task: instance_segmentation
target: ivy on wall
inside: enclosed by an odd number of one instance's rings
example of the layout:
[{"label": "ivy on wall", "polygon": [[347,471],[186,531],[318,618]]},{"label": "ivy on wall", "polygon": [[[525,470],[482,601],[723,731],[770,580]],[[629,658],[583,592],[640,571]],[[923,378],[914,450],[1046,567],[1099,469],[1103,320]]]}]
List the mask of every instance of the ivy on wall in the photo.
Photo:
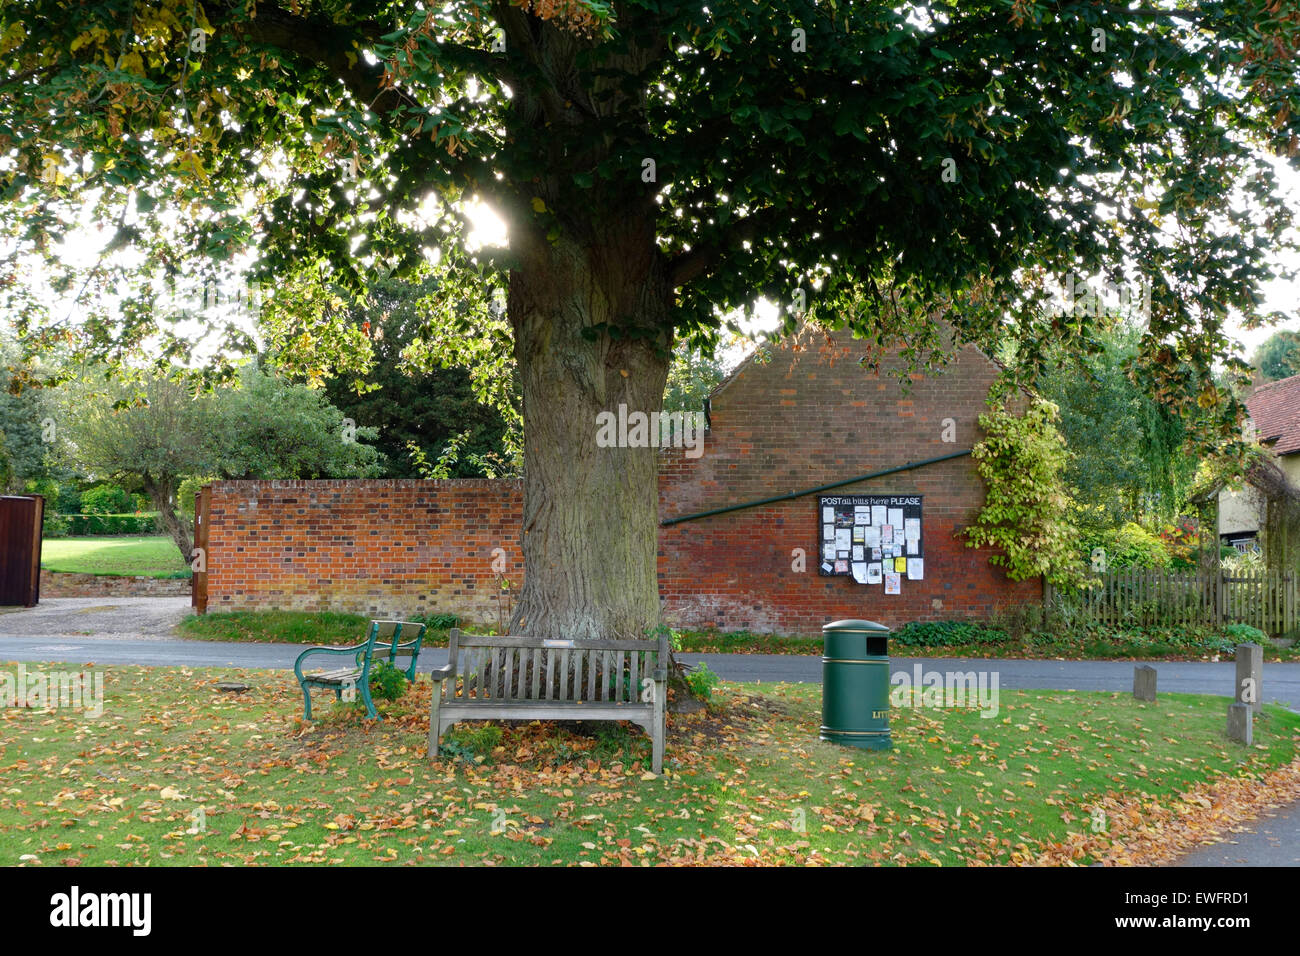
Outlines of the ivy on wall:
[{"label": "ivy on wall", "polygon": [[1077,588],[1084,582],[1084,567],[1078,553],[1078,531],[1069,518],[1070,501],[1063,474],[1070,455],[1058,427],[1058,406],[1040,398],[1033,400],[1023,415],[1016,416],[992,398],[989,411],[978,418],[985,437],[971,452],[986,486],[986,501],[975,522],[965,532],[970,547],[990,546],[998,551],[989,561],[1004,568],[1012,581],[1043,577],[1057,588]]}]

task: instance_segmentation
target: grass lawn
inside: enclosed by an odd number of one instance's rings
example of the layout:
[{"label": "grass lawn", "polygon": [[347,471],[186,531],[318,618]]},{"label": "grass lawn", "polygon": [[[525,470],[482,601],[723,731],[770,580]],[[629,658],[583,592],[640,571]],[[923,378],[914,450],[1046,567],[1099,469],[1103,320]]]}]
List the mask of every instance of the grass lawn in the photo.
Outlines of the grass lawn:
[{"label": "grass lawn", "polygon": [[[598,725],[594,736],[540,724],[458,728],[446,742],[450,752],[433,763],[424,758],[429,684],[421,679],[400,701],[381,706],[386,720],[368,726],[353,707],[318,697],[320,720],[303,725],[297,685],[282,671],[126,667],[107,669],[105,710],[99,720],[68,710],[0,709],[0,865],[499,863],[633,864],[668,863],[1003,863],[1028,861],[1050,844],[1079,844],[1078,863],[1117,845],[1157,806],[1173,804],[1190,783],[1262,772],[1294,760],[1300,716],[1271,706],[1256,724],[1256,745],[1247,749],[1225,740],[1225,699],[1171,694],[1145,705],[1122,693],[1002,692],[998,716],[982,719],[977,711],[894,708],[892,751],[862,752],[818,742],[819,686],[723,684],[710,711],[671,717],[664,776],[648,776],[649,740],[614,725]],[[1091,832],[1092,813],[1113,807],[1113,825],[1102,838]],[[239,679],[252,687],[240,697],[214,690],[216,679]]]},{"label": "grass lawn", "polygon": [[189,578],[191,574],[176,545],[169,536],[90,536],[84,537],[45,539],[42,543],[42,567],[52,571],[113,575],[137,575],[162,578]]}]

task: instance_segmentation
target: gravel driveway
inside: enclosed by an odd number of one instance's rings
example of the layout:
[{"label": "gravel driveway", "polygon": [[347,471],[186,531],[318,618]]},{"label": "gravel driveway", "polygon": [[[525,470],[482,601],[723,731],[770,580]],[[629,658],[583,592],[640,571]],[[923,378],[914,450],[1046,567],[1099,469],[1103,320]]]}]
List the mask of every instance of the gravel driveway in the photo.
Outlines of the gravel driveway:
[{"label": "gravel driveway", "polygon": [[163,640],[175,638],[175,626],[190,610],[190,597],[125,597],[121,598],[46,598],[33,608],[0,608],[0,639],[18,637],[72,637],[123,638]]}]

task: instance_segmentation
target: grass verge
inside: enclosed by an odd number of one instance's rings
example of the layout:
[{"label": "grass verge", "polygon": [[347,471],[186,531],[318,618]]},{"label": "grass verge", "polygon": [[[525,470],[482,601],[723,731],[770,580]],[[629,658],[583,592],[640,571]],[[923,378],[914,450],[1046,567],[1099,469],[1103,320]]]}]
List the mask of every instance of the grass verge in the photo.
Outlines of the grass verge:
[{"label": "grass verge", "polygon": [[[76,865],[473,863],[562,864],[993,864],[1030,862],[1042,848],[1085,837],[1089,855],[1122,854],[1125,847],[1094,832],[1095,809],[1140,800],[1166,804],[1200,781],[1261,773],[1295,759],[1300,716],[1270,706],[1256,723],[1256,744],[1248,749],[1225,740],[1224,698],[1169,694],[1148,705],[1122,693],[1003,691],[997,717],[984,719],[976,710],[894,708],[892,751],[864,753],[819,742],[820,688],[807,685],[722,685],[710,710],[672,718],[664,776],[648,776],[649,742],[639,733],[600,724],[592,734],[538,723],[458,728],[439,761],[423,757],[430,685],[421,679],[401,700],[383,706],[384,721],[366,724],[351,705],[319,703],[320,720],[303,725],[298,688],[284,671],[127,667],[107,669],[104,713],[97,721],[73,710],[0,709],[0,864]],[[215,691],[217,679],[236,679],[252,687],[242,696]]]},{"label": "grass verge", "polygon": [[[973,628],[978,640],[926,645],[890,640],[891,654],[904,657],[959,657],[985,659],[1152,660],[1228,660],[1238,639],[1231,635],[1198,630],[1081,628],[1068,634],[1037,634],[1015,639],[991,628]],[[178,630],[186,638],[227,641],[347,644],[364,640],[366,616],[327,612],[267,611],[213,612],[185,617]],[[747,631],[725,632],[710,629],[678,632],[683,653],[821,654],[823,645],[821,637],[756,634]],[[446,646],[448,625],[445,617],[434,619],[426,636],[427,646]],[[1265,643],[1265,661],[1300,661],[1300,648],[1281,648]]]}]

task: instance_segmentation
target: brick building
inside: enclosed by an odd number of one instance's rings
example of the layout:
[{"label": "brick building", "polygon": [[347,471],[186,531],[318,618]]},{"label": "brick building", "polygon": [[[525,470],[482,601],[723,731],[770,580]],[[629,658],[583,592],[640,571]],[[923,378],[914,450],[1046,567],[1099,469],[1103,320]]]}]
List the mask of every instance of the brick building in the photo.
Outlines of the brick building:
[{"label": "brick building", "polygon": [[[674,625],[813,635],[829,620],[859,616],[897,626],[906,620],[984,617],[1002,606],[1040,600],[1039,582],[1010,582],[984,551],[967,547],[959,534],[982,505],[985,490],[967,455],[795,498],[667,525],[660,530],[660,587],[666,619]],[[449,612],[492,625],[508,615],[509,591],[521,584],[522,562],[518,541],[522,509],[522,486],[516,481],[381,481],[216,482],[210,487],[206,507],[207,603],[213,609],[264,607],[353,610],[373,614]],[[697,513],[767,499],[969,449],[978,438],[976,421],[998,368],[973,346],[962,349],[944,372],[914,376],[907,392],[893,373],[898,358],[886,356],[879,374],[861,368],[864,345],[847,335],[804,331],[758,360],[751,356],[715,391],[709,405],[710,426],[701,458],[676,448],[660,451],[660,515],[666,523]],[[884,583],[859,583],[850,573],[825,576],[820,496],[903,498],[919,532],[920,578],[900,574],[899,594],[886,594]],[[900,532],[899,557],[909,556]]]},{"label": "brick building", "polygon": [[[990,551],[968,547],[959,535],[983,504],[984,486],[967,455],[810,495],[664,527],[660,536],[661,593],[669,619],[676,624],[792,634],[817,634],[826,621],[862,617],[894,626],[912,620],[985,617],[1001,606],[1041,600],[1040,582],[1012,582],[989,562]],[[703,456],[693,459],[666,452],[660,483],[661,518],[666,519],[782,495],[969,449],[979,440],[977,421],[998,368],[973,345],[963,348],[944,372],[913,376],[906,392],[896,374],[901,364],[896,354],[884,357],[878,375],[859,365],[866,347],[845,332],[829,335],[806,329],[761,363],[752,356],[710,397],[710,427]],[[882,584],[860,584],[850,576],[821,576],[821,496],[921,496],[922,579],[902,581],[899,595],[886,595]],[[800,572],[797,548],[806,556]]]}]

